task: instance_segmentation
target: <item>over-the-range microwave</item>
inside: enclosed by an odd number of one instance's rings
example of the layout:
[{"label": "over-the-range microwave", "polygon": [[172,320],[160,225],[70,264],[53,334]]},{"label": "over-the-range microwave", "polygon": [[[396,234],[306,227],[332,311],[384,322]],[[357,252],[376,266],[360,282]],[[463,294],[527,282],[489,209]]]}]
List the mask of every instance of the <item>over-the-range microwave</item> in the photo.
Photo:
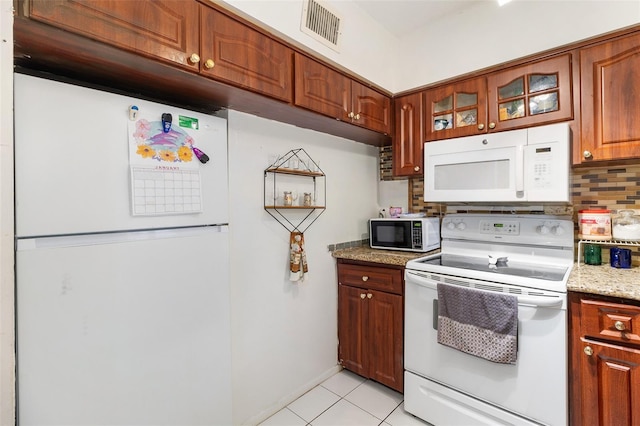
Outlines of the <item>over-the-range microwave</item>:
[{"label": "over-the-range microwave", "polygon": [[406,217],[402,218],[378,218],[369,220],[369,228],[370,244],[371,248],[420,252],[425,252],[436,249],[440,247],[440,237],[439,218],[435,217],[410,218]]},{"label": "over-the-range microwave", "polygon": [[549,125],[424,143],[424,200],[428,202],[570,202],[569,182],[570,170],[570,130],[567,122]]}]

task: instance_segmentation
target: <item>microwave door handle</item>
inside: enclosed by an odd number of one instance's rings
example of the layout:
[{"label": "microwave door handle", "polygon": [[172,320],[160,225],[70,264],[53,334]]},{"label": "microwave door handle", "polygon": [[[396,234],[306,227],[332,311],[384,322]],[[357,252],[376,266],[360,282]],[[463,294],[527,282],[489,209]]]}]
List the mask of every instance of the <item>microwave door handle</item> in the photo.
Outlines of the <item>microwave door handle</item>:
[{"label": "microwave door handle", "polygon": [[515,168],[515,183],[517,196],[521,197],[524,190],[524,145],[517,145],[516,149]]}]

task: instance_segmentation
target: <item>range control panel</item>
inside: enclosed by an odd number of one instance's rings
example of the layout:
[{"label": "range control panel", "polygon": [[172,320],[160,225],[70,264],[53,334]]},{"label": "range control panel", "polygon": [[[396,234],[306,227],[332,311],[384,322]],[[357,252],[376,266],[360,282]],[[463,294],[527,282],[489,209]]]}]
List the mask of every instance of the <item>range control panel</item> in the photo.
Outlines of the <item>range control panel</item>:
[{"label": "range control panel", "polygon": [[531,214],[523,215],[483,214],[450,214],[443,217],[441,234],[443,239],[454,239],[480,241],[497,241],[518,244],[526,244],[573,247],[573,221],[567,217]]},{"label": "range control panel", "polygon": [[480,232],[486,234],[516,235],[519,235],[520,231],[520,223],[516,221],[507,221],[499,220],[501,221],[489,220],[480,220]]}]

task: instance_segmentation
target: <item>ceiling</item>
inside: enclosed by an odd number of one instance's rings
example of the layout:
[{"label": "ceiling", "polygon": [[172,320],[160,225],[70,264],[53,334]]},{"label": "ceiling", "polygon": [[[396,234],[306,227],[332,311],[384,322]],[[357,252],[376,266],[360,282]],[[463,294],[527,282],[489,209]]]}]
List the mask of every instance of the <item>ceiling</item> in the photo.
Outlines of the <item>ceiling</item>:
[{"label": "ceiling", "polygon": [[428,24],[431,21],[447,16],[458,14],[480,4],[496,0],[351,0],[356,4],[391,33],[399,37],[407,34],[418,28]]}]

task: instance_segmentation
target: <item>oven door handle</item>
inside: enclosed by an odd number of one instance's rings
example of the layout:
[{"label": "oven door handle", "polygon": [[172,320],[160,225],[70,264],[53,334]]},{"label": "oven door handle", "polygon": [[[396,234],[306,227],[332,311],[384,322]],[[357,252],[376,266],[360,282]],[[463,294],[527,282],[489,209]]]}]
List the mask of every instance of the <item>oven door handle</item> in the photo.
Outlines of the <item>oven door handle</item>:
[{"label": "oven door handle", "polygon": [[[519,305],[523,305],[535,307],[559,307],[563,305],[563,299],[559,296],[546,296],[517,295],[512,294],[517,297]],[[407,279],[406,280],[407,284],[410,282],[424,287],[436,290],[438,282],[423,276],[422,274],[406,270]],[[490,291],[492,290],[487,290],[481,289],[484,291]],[[456,284],[447,284],[451,286]]]}]

